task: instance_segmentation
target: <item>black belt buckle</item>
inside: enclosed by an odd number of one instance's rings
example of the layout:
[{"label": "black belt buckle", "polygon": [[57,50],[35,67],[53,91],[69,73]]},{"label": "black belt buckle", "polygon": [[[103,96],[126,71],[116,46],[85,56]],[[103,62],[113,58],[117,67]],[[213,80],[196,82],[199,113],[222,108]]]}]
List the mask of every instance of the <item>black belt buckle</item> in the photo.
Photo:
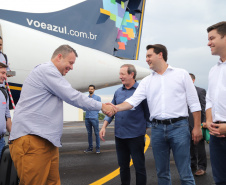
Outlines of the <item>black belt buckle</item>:
[{"label": "black belt buckle", "polygon": [[161,120],[162,122],[162,124],[167,125],[168,125],[172,124],[172,120],[171,119],[167,119],[165,120]]}]

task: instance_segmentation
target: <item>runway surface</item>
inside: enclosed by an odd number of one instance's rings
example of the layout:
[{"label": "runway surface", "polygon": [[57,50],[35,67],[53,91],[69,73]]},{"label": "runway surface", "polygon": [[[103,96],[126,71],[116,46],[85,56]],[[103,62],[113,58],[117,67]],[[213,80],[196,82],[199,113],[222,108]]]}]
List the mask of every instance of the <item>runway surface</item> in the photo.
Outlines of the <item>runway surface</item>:
[{"label": "runway surface", "polygon": [[[120,178],[117,172],[118,167],[115,147],[114,134],[114,124],[110,124],[107,129],[106,138],[105,136],[106,142],[101,141],[101,153],[96,155],[95,150],[91,153],[86,154],[84,151],[88,146],[88,138],[86,129],[84,121],[82,122],[68,122],[64,123],[64,127],[63,131],[62,142],[63,147],[60,150],[60,164],[59,168],[60,172],[61,182],[62,185],[97,185],[101,184],[110,185],[120,185]],[[152,152],[151,144],[150,143],[145,154],[146,159],[147,179],[147,185],[157,185],[157,179],[154,160]],[[208,163],[207,172],[204,176],[200,177],[195,177],[196,185],[213,185],[214,183],[212,176],[212,174],[209,156],[209,147],[207,143],[206,146]],[[170,164],[172,183],[174,185],[181,185],[178,173],[172,155],[171,156]],[[134,168],[135,167],[131,166],[131,185],[135,185],[135,173]],[[95,146],[95,135],[93,134],[94,148]],[[148,129],[147,134],[150,138],[150,129]],[[102,126],[103,122],[100,122],[100,129]]]}]

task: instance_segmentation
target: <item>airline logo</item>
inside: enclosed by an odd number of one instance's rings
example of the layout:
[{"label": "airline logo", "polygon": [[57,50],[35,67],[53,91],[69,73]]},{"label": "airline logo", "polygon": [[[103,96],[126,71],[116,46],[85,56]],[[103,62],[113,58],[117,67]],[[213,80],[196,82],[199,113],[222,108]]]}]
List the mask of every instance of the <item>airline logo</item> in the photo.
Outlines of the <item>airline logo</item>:
[{"label": "airline logo", "polygon": [[56,12],[44,13],[30,13],[6,10],[0,9],[0,19],[15,23],[20,25],[46,33],[84,46],[99,50],[118,57],[130,59],[136,59],[136,53],[139,48],[138,42],[139,37],[138,35],[141,31],[141,17],[142,19],[145,0],[129,0],[125,1],[115,0],[87,0],[65,9]]},{"label": "airline logo", "polygon": [[103,8],[105,9],[100,9],[100,12],[103,14],[110,16],[111,21],[115,21],[115,25],[118,29],[117,40],[119,47],[118,49],[122,50],[126,50],[126,46],[128,41],[137,37],[136,33],[138,28],[139,22],[135,15],[133,15],[127,11],[126,10],[126,6],[125,2],[121,1],[121,3],[118,3],[114,0],[103,0]]}]

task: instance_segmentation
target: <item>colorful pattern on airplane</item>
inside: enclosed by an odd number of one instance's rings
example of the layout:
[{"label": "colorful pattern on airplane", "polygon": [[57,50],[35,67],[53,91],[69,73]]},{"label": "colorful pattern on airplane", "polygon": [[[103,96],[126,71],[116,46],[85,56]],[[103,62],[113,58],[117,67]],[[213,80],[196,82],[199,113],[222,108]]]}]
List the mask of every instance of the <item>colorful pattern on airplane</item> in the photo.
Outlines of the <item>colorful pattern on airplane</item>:
[{"label": "colorful pattern on airplane", "polygon": [[119,49],[122,50],[126,50],[126,46],[129,39],[130,40],[136,38],[136,29],[138,28],[139,24],[138,18],[126,11],[126,7],[124,2],[118,3],[114,0],[103,0],[103,8],[104,9],[100,8],[100,13],[110,16],[111,21],[115,21],[115,25],[118,29],[117,42],[119,46],[118,50]]}]

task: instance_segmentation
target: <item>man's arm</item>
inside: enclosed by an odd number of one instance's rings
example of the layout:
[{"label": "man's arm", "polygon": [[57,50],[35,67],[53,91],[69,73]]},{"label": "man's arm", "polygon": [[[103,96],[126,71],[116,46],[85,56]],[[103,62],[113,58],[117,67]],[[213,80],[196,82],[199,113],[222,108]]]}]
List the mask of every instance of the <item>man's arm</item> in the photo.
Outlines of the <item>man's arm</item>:
[{"label": "man's arm", "polygon": [[212,121],[213,123],[212,116],[212,109],[210,108],[206,110],[206,127],[209,129],[210,133],[212,129],[211,126]]},{"label": "man's arm", "polygon": [[11,132],[12,122],[10,116],[8,119],[7,117],[6,124],[6,128],[8,132]]},{"label": "man's arm", "polygon": [[101,129],[99,133],[99,135],[101,139],[101,140],[105,141],[104,136],[105,138],[106,128],[109,124],[109,122],[105,120]]},{"label": "man's arm", "polygon": [[202,137],[201,122],[201,111],[199,111],[191,113],[193,114],[194,122],[194,127],[192,131],[192,139],[194,142],[194,144],[198,144],[198,142],[202,139],[203,135]]},{"label": "man's arm", "polygon": [[124,102],[115,106],[118,112],[132,109],[134,107],[132,105],[127,102]]}]

